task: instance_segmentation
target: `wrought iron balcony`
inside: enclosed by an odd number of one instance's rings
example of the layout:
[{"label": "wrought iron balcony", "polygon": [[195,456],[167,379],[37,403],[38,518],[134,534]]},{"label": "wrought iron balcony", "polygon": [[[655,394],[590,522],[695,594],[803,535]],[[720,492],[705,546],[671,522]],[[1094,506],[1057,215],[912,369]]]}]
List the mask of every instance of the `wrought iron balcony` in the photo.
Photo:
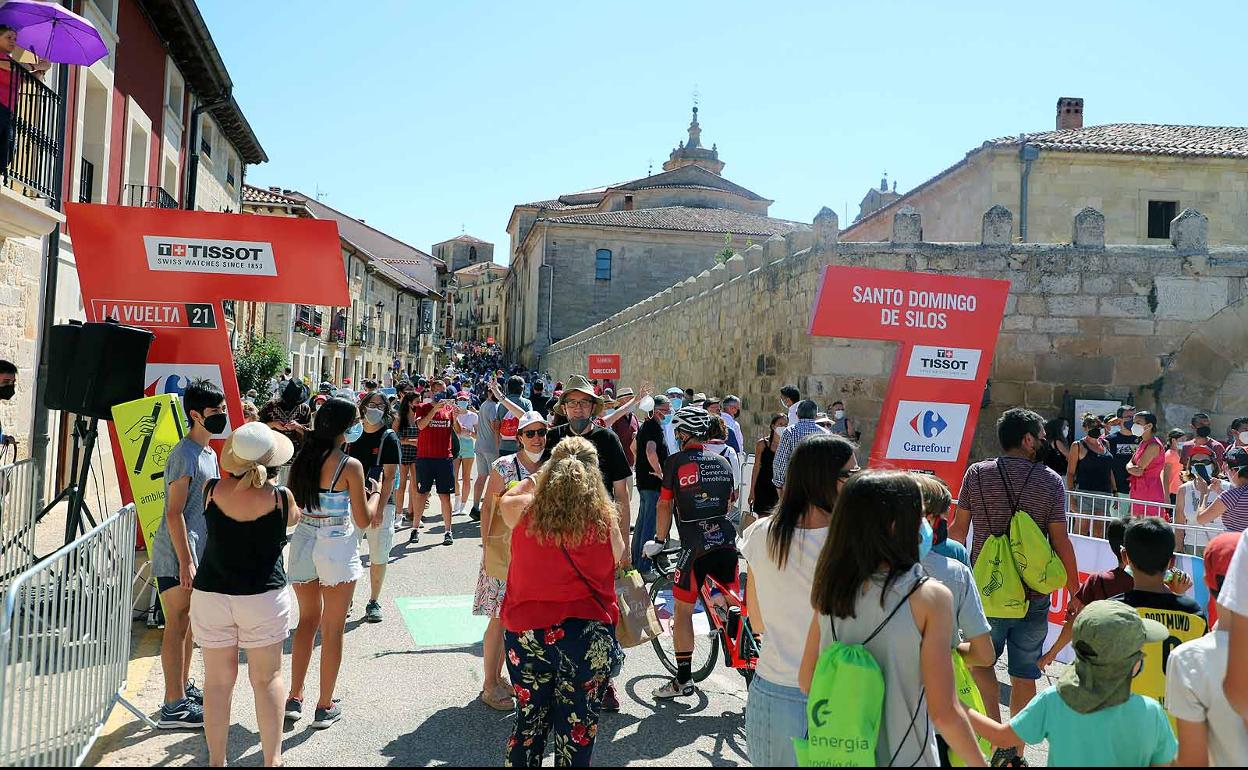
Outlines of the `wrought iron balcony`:
[{"label": "wrought iron balcony", "polygon": [[91,203],[94,191],[94,175],[95,165],[85,158],[82,157],[80,167],[80,181],[78,198],[78,202],[83,203]]},{"label": "wrought iron balcony", "polygon": [[152,185],[125,184],[123,200],[125,205],[140,207],[148,207],[172,209],[178,208],[179,204],[175,197],[161,187]]},{"label": "wrought iron balcony", "polygon": [[61,173],[63,148],[58,132],[58,110],[63,108],[57,93],[37,76],[14,61],[9,68],[12,74],[7,98],[12,114],[11,135],[0,137],[0,170],[5,180],[19,183],[30,194],[48,199],[48,205],[59,209],[59,201],[53,199],[57,174]]}]

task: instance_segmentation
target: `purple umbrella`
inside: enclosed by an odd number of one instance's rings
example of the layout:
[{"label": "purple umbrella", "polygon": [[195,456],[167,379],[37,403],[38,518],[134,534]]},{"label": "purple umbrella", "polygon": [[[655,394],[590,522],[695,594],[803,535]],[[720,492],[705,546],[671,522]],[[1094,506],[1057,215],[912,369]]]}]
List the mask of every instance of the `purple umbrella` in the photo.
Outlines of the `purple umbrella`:
[{"label": "purple umbrella", "polygon": [[17,29],[17,41],[20,46],[47,61],[88,66],[107,55],[108,50],[98,31],[90,21],[55,3],[32,0],[8,0],[0,6],[0,23]]}]

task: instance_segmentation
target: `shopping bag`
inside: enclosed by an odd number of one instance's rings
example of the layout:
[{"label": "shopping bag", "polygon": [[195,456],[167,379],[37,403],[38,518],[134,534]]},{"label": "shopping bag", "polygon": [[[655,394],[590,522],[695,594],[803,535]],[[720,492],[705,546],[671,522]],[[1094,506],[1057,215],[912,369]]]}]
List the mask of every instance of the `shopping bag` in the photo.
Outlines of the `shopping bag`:
[{"label": "shopping bag", "polygon": [[648,642],[662,633],[661,627],[640,572],[635,569],[617,572],[615,590],[619,612],[619,619],[616,630],[619,643],[625,648],[637,646]]}]

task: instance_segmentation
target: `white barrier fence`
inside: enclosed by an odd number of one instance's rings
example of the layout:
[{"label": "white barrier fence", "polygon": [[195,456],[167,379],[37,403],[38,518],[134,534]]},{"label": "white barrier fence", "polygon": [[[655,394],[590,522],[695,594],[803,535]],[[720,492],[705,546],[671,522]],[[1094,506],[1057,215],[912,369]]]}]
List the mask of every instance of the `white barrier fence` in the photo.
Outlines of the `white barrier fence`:
[{"label": "white barrier fence", "polygon": [[136,511],[131,504],[113,514],[98,526],[13,579],[6,590],[0,626],[0,766],[77,766],[84,760],[115,703],[120,703],[151,727],[156,725],[122,696],[130,654],[132,578],[136,536]]},{"label": "white barrier fence", "polygon": [[35,563],[35,525],[38,512],[36,489],[38,475],[32,461],[27,459],[14,463],[0,466],[0,586],[6,585],[11,579]]}]

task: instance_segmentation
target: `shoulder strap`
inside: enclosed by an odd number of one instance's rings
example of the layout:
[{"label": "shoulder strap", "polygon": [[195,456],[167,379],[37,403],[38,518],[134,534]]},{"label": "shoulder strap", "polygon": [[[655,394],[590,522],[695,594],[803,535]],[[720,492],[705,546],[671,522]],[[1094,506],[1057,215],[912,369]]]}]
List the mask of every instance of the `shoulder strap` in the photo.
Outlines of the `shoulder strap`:
[{"label": "shoulder strap", "polygon": [[[1001,477],[1005,493],[1010,506],[1010,515],[1013,516],[1019,509],[1018,499],[1013,493],[1009,485],[1008,480],[1001,465],[999,457],[996,462],[996,466]],[[1036,467],[1039,463],[1033,463],[1022,485],[1025,489]]]},{"label": "shoulder strap", "polygon": [[[927,579],[924,575],[918,579],[912,587],[888,615],[871,633],[861,644],[865,645],[875,638],[892,619],[900,609]],[[829,616],[829,623],[834,641],[840,642],[835,629],[835,616]]]},{"label": "shoulder strap", "polygon": [[397,436],[392,429],[386,428],[383,433],[378,445],[378,449],[373,466],[374,468],[383,466],[381,461],[382,453],[386,443],[392,436],[397,442]]},{"label": "shoulder strap", "polygon": [[337,483],[342,472],[350,456],[344,451],[342,456],[331,479],[328,489],[332,492]]},{"label": "shoulder strap", "polygon": [[204,489],[205,493],[205,503],[212,501],[212,495],[215,488],[220,479],[212,479],[207,482]]},{"label": "shoulder strap", "polygon": [[276,506],[281,512],[283,521],[287,520],[289,516],[289,508],[287,492],[287,487],[279,485],[274,488],[274,492],[276,497]]}]

